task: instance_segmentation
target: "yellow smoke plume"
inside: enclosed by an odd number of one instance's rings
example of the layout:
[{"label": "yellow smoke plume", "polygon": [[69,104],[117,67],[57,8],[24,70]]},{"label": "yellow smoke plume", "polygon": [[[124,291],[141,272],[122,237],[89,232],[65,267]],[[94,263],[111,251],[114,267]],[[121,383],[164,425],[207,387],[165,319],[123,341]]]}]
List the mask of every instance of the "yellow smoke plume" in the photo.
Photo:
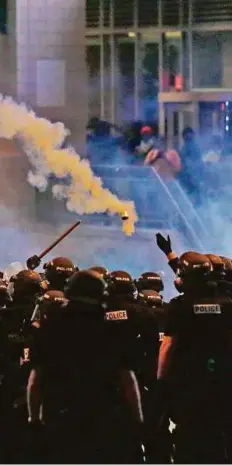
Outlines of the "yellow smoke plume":
[{"label": "yellow smoke plume", "polygon": [[[0,137],[8,139],[18,138],[22,142],[32,168],[28,175],[28,179],[29,183],[41,191],[45,191],[48,185],[48,178],[52,174],[61,179],[60,183],[53,186],[53,195],[59,199],[66,199],[67,210],[81,214],[102,213],[117,214],[125,218],[124,212],[126,211],[128,219],[124,220],[122,224],[123,232],[129,236],[134,233],[134,225],[137,219],[134,203],[130,201],[122,201],[108,189],[103,187],[102,180],[94,175],[88,161],[81,158],[72,147],[64,149],[60,148],[69,133],[69,132],[62,123],[52,123],[48,120],[44,118],[40,118],[31,110],[27,108],[25,104],[17,104],[11,98],[0,96]],[[68,187],[66,182],[62,184],[62,179],[68,176],[70,180]]]}]

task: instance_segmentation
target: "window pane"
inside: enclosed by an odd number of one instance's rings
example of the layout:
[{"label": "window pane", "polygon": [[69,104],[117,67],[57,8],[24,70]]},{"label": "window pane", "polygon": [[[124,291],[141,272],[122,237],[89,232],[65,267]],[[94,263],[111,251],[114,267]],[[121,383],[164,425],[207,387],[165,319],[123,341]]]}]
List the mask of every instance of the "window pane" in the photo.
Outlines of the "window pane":
[{"label": "window pane", "polygon": [[139,26],[146,26],[157,25],[158,23],[158,1],[156,0],[138,0],[138,22]]},{"label": "window pane", "polygon": [[1,0],[0,3],[0,33],[2,34],[6,34],[7,30],[7,0]]},{"label": "window pane", "polygon": [[162,74],[163,90],[166,91],[171,90],[175,90],[176,82],[176,77],[180,75],[181,71],[181,62],[182,56],[181,43],[182,37],[181,33],[177,31],[173,31],[172,33],[163,34],[163,67]]},{"label": "window pane", "polygon": [[142,109],[143,118],[147,121],[153,121],[156,119],[157,107],[157,103],[158,87],[159,83],[158,78],[159,56],[159,48],[158,43],[146,43],[143,47],[142,73],[142,93],[141,97]]},{"label": "window pane", "polygon": [[105,119],[108,121],[112,120],[111,119],[111,67],[111,54],[110,43],[110,39],[108,35],[104,35],[103,39],[104,59],[104,99],[105,115]]},{"label": "window pane", "polygon": [[100,117],[100,44],[92,45],[87,45],[87,52],[86,54],[87,58],[88,80],[89,116],[90,117]]},{"label": "window pane", "polygon": [[99,0],[86,0],[86,26],[90,28],[99,27],[99,16],[100,18],[99,11]]},{"label": "window pane", "polygon": [[187,0],[182,0],[182,10],[183,20],[183,24],[188,24],[189,18],[189,1]]},{"label": "window pane", "polygon": [[135,47],[134,40],[129,39],[126,35],[122,36],[117,36],[116,39],[117,67],[117,95],[116,102],[118,107],[117,110],[117,120],[121,121],[124,120],[124,121],[133,119],[134,115],[134,87],[135,83],[134,78],[135,56]]},{"label": "window pane", "polygon": [[162,21],[163,25],[167,25],[174,26],[179,24],[179,20],[180,16],[179,13],[180,1],[178,0],[162,0],[161,4],[162,6]]},{"label": "window pane", "polygon": [[110,6],[111,0],[105,0],[103,1],[104,9],[104,27],[109,27],[110,25]]},{"label": "window pane", "polygon": [[220,1],[216,0],[193,0],[193,22],[198,23],[221,22],[227,22],[232,20],[232,4],[231,0],[224,0]]},{"label": "window pane", "polygon": [[223,82],[223,43],[222,38],[220,33],[218,34],[207,32],[205,33],[193,33],[193,86],[196,88],[217,88],[222,86]]},{"label": "window pane", "polygon": [[115,0],[114,3],[114,23],[116,27],[132,26],[134,22],[134,1],[132,0]]}]

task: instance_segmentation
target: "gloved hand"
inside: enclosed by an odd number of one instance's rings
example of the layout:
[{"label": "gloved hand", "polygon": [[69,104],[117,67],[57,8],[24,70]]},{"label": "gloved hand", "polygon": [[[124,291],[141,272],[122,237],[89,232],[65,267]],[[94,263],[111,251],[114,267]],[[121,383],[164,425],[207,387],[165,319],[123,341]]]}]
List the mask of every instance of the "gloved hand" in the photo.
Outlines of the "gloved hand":
[{"label": "gloved hand", "polygon": [[158,233],[157,235],[156,233],[156,242],[161,251],[167,256],[172,252],[171,240],[169,235],[168,235],[166,240],[165,238],[162,234]]},{"label": "gloved hand", "polygon": [[40,258],[36,255],[33,256],[28,258],[27,263],[26,261],[27,267],[29,270],[33,270],[39,266],[41,262]]}]

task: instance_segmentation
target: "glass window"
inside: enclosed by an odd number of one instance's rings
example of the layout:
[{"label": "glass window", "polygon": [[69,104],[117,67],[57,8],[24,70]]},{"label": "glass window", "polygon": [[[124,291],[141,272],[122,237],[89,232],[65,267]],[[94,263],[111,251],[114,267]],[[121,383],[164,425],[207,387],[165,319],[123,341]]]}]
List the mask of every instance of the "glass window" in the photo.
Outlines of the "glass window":
[{"label": "glass window", "polygon": [[148,43],[143,44],[142,65],[142,71],[141,94],[141,108],[144,120],[149,121],[154,121],[157,116],[157,101],[159,82],[158,78],[159,62],[159,47],[158,43],[146,42]]},{"label": "glass window", "polygon": [[202,33],[193,33],[193,86],[196,88],[217,88],[222,86],[223,82],[223,46],[221,34],[217,34],[208,32],[204,32]]},{"label": "glass window", "polygon": [[231,0],[225,0],[221,1],[215,0],[193,0],[193,23],[211,23],[216,22],[227,22],[232,20],[232,4]]},{"label": "glass window", "polygon": [[231,53],[232,47],[232,31],[213,32],[215,33],[207,32],[193,32],[193,86],[196,88],[223,88],[232,89],[232,75],[231,71],[232,67],[232,57]]},{"label": "glass window", "polygon": [[182,50],[182,46],[181,42],[183,37],[179,31],[171,31],[162,35],[163,64],[162,75],[161,77],[162,81],[162,90],[165,91],[171,90],[175,90],[178,78],[182,83],[183,77],[181,75],[182,69],[181,62]]},{"label": "glass window", "polygon": [[104,22],[104,27],[110,27],[110,9],[111,5],[110,5],[112,0],[103,0],[104,13],[104,17],[103,24]]},{"label": "glass window", "polygon": [[170,26],[174,26],[179,25],[180,21],[180,1],[178,0],[163,0],[161,1],[162,9],[162,24],[165,25]]},{"label": "glass window", "polygon": [[185,32],[183,32],[182,35],[182,56],[183,76],[183,88],[184,90],[188,90],[190,89],[189,74],[189,45],[188,34]]},{"label": "glass window", "polygon": [[88,75],[88,93],[89,103],[88,101],[89,107],[89,118],[94,117],[100,117],[101,102],[100,91],[100,44],[96,41],[95,45],[93,39],[91,43],[87,45],[86,55]]},{"label": "glass window", "polygon": [[134,1],[132,0],[114,0],[114,25],[117,27],[132,26],[134,23]]},{"label": "glass window", "polygon": [[99,27],[99,19],[100,18],[99,11],[99,7],[100,3],[99,0],[86,0],[86,24],[88,28],[92,28]]},{"label": "glass window", "polygon": [[2,34],[6,34],[7,32],[7,0],[1,0],[0,3],[0,33]]},{"label": "glass window", "polygon": [[128,35],[123,35],[119,36],[115,36],[116,46],[116,74],[117,78],[116,85],[116,89],[117,121],[129,121],[134,119],[134,98],[135,78],[134,74],[135,66],[135,44],[134,39],[128,38]]},{"label": "glass window", "polygon": [[189,0],[182,0],[182,16],[183,24],[188,24],[189,18]]},{"label": "glass window", "polygon": [[138,0],[138,25],[141,26],[148,26],[157,25],[158,23],[158,1],[156,0]]},{"label": "glass window", "polygon": [[105,119],[108,121],[112,120],[111,119],[111,56],[110,39],[109,35],[104,35],[103,40],[104,62],[104,94],[103,98],[104,98]]}]

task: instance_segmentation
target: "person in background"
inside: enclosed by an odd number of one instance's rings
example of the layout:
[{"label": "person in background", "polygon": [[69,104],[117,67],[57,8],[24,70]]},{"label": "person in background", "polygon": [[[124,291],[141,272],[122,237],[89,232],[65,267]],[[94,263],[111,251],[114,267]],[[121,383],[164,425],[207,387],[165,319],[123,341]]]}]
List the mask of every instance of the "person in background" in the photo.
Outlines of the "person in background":
[{"label": "person in background", "polygon": [[208,149],[203,155],[202,159],[206,168],[205,177],[205,192],[209,200],[216,198],[218,194],[218,190],[220,189],[218,180],[220,179],[218,171],[218,166],[222,161],[224,157],[223,150],[223,143],[222,138],[218,135],[213,135],[210,142]]},{"label": "person in background", "polygon": [[188,127],[183,130],[183,137],[184,143],[181,149],[180,153],[182,168],[179,178],[181,183],[187,192],[191,197],[194,203],[200,205],[200,180],[203,181],[204,169],[204,164],[202,160],[202,156],[200,148],[197,142],[195,132],[192,128]]},{"label": "person in background", "polygon": [[144,161],[144,165],[151,165],[158,173],[163,178],[172,178],[176,176],[176,174],[180,172],[181,168],[181,160],[179,155],[176,150],[167,148],[166,140],[161,136],[156,142],[156,146],[151,150],[148,153]]},{"label": "person in background", "polygon": [[143,126],[140,131],[141,138],[141,142],[135,149],[136,154],[141,157],[141,160],[144,160],[150,150],[154,147],[156,140],[154,136],[152,128],[149,126]]},{"label": "person in background", "polygon": [[213,135],[211,139],[211,141],[209,149],[204,153],[202,158],[204,163],[208,165],[214,165],[221,161],[222,156],[223,148],[222,138],[218,135]]},{"label": "person in background", "polygon": [[[123,142],[125,135],[122,128],[107,121],[101,120],[97,117],[91,118],[87,127],[87,142],[88,144],[87,157],[93,165],[113,163],[118,152],[118,148]],[[112,135],[112,131],[116,131],[117,136]]]}]

